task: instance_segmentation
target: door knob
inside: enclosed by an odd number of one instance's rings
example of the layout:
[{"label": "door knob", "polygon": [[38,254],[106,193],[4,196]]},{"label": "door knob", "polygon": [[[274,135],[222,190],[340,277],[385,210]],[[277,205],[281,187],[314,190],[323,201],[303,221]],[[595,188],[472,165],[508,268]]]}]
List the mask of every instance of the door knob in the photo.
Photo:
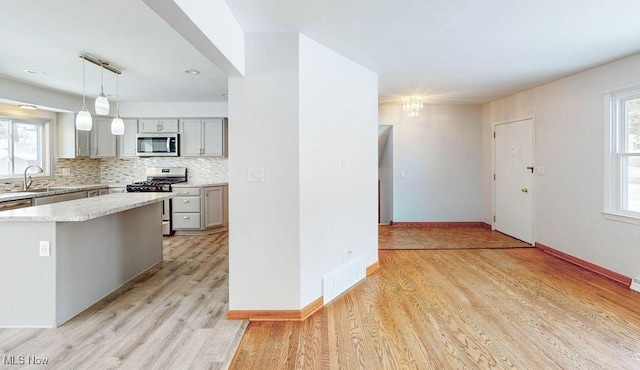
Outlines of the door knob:
[{"label": "door knob", "polygon": [[529,188],[525,187],[520,190],[524,193],[528,193],[528,189]]}]

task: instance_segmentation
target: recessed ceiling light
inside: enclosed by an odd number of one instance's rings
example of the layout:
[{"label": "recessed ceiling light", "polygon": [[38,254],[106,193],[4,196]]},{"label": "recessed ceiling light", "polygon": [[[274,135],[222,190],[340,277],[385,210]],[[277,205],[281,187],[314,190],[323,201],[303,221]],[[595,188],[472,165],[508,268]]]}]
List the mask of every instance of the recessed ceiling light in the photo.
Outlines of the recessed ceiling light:
[{"label": "recessed ceiling light", "polygon": [[200,71],[195,69],[187,69],[182,71],[185,73],[191,75],[196,75],[200,74]]},{"label": "recessed ceiling light", "polygon": [[26,70],[22,70],[26,73],[36,75],[46,75],[46,72],[38,70],[30,69],[24,69]]},{"label": "recessed ceiling light", "polygon": [[20,105],[18,106],[22,109],[29,110],[37,110],[37,107],[33,105]]}]

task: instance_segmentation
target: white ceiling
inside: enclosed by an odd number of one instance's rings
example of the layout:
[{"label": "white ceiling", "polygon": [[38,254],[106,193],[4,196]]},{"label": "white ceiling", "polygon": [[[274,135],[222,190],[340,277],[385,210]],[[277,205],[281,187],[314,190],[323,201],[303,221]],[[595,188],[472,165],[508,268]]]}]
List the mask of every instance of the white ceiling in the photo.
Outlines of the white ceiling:
[{"label": "white ceiling", "polygon": [[[640,22],[637,17],[637,0],[273,0],[225,0],[246,32],[298,31],[379,74],[380,102],[394,101],[410,94],[422,95],[426,102],[443,103],[481,103],[545,83],[640,51]],[[4,0],[0,14],[0,76],[73,94],[82,94],[82,60],[77,56],[80,51],[107,60],[124,71],[120,79],[120,97],[126,101],[226,101],[227,80],[225,75],[179,35],[140,0],[81,1],[77,0]],[[100,68],[87,63],[87,95],[94,97],[99,93]],[[115,94],[115,75],[105,71],[105,94]],[[46,71],[45,77],[23,73],[24,68]],[[201,74],[193,77],[183,73],[184,69],[199,69]]]},{"label": "white ceiling", "polygon": [[[121,101],[227,101],[221,94],[227,92],[227,77],[141,1],[135,0],[82,1],[78,0],[30,0],[2,1],[0,13],[0,76],[11,79],[78,95],[82,95],[82,60],[77,55],[82,52],[111,62],[113,66],[122,70],[119,82]],[[100,89],[100,67],[86,62],[87,96],[98,96]],[[105,94],[116,94],[116,75],[104,70]],[[45,76],[29,75],[23,69],[33,69],[47,72]],[[194,76],[183,73],[184,69],[198,69],[202,74]]]},{"label": "white ceiling", "polygon": [[640,21],[638,17],[639,0],[271,0],[226,0],[245,32],[298,31],[379,74],[380,102],[398,99],[409,94],[421,94],[427,102],[482,103],[536,86],[640,51]]}]

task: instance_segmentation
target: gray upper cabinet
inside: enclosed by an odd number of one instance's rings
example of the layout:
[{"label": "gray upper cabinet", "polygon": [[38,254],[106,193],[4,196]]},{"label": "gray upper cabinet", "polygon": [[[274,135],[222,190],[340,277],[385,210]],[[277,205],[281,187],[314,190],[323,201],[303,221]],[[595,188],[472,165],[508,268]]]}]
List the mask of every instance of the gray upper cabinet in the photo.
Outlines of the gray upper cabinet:
[{"label": "gray upper cabinet", "polygon": [[224,119],[220,118],[207,118],[205,119],[186,119],[180,120],[180,142],[181,156],[201,156],[220,157],[225,155],[225,130]]},{"label": "gray upper cabinet", "polygon": [[76,157],[90,157],[91,149],[91,131],[80,131],[76,130]]},{"label": "gray upper cabinet", "polygon": [[57,122],[57,158],[74,158],[89,157],[90,153],[91,131],[78,131],[75,127],[75,113],[58,113]]},{"label": "gray upper cabinet", "polygon": [[178,119],[140,119],[138,125],[138,133],[178,133]]},{"label": "gray upper cabinet", "polygon": [[92,143],[91,158],[105,158],[116,157],[116,136],[111,133],[111,122],[113,118],[101,118],[97,119],[94,119],[92,131]]},{"label": "gray upper cabinet", "polygon": [[134,119],[123,119],[125,128],[124,135],[118,137],[119,157],[136,157],[136,138],[138,127],[138,120]]}]

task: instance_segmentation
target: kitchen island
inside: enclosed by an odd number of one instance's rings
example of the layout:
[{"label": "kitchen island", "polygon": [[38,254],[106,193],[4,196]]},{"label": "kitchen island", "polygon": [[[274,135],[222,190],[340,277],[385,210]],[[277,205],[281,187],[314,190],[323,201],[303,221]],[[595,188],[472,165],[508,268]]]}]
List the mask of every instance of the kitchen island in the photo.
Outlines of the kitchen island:
[{"label": "kitchen island", "polygon": [[162,261],[162,201],[176,195],[172,193],[123,193],[24,208],[0,212],[0,291],[3,297],[0,307],[0,327],[55,327],[70,319],[144,271]]}]

